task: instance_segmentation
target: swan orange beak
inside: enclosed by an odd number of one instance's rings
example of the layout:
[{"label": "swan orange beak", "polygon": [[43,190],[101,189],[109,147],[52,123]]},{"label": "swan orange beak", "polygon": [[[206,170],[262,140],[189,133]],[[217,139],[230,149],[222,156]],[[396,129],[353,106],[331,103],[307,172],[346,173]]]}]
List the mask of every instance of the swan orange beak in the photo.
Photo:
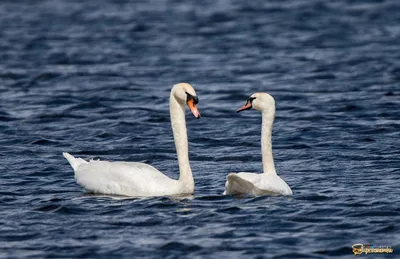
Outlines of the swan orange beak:
[{"label": "swan orange beak", "polygon": [[237,112],[239,112],[250,109],[252,108],[252,104],[250,100],[248,100],[246,104],[237,110]]},{"label": "swan orange beak", "polygon": [[193,99],[191,99],[187,101],[187,104],[193,114],[196,118],[197,119],[201,118],[200,117],[200,114],[197,108],[196,104],[195,104]]}]

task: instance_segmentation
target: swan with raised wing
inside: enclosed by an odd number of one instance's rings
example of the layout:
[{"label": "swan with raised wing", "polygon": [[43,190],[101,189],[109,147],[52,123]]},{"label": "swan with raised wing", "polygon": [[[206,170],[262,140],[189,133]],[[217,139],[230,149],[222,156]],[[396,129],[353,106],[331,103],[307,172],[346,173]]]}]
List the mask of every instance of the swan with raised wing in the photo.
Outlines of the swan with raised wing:
[{"label": "swan with raised wing", "polygon": [[170,116],[177,155],[180,175],[178,180],[172,179],[167,176],[155,168],[147,164],[135,162],[117,162],[86,160],[80,158],[76,158],[67,153],[63,153],[64,157],[68,160],[74,170],[76,182],[87,190],[94,193],[115,195],[132,196],[168,196],[186,194],[192,194],[194,190],[194,180],[189,162],[188,145],[185,116],[185,104],[189,107],[191,111],[196,118],[200,118],[200,114],[196,106],[198,102],[198,98],[194,89],[190,84],[184,83],[180,83],[173,86],[170,95]]},{"label": "swan with raised wing", "polygon": [[271,137],[272,135],[272,129],[275,113],[275,102],[273,97],[266,93],[256,93],[251,95],[244,106],[236,111],[239,112],[253,108],[262,112],[262,132],[261,143],[262,151],[263,173],[246,173],[248,172],[232,173],[228,174],[224,194],[228,195],[239,194],[255,196],[266,195],[292,195],[292,191],[285,181],[278,176],[275,169],[272,151]]}]

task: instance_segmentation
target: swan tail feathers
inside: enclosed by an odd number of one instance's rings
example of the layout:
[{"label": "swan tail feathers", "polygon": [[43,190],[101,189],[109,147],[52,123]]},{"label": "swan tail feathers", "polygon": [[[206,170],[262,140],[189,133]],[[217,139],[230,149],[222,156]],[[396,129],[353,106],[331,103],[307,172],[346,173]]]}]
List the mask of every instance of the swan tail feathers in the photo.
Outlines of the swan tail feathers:
[{"label": "swan tail feathers", "polygon": [[224,193],[225,195],[236,194],[246,194],[251,193],[254,186],[251,182],[244,179],[239,176],[235,173],[229,173],[227,177],[226,185],[226,189]]},{"label": "swan tail feathers", "polygon": [[79,165],[86,163],[88,163],[88,162],[81,158],[76,158],[68,153],[67,152],[63,152],[63,155],[68,161],[74,170],[76,170],[77,169]]}]

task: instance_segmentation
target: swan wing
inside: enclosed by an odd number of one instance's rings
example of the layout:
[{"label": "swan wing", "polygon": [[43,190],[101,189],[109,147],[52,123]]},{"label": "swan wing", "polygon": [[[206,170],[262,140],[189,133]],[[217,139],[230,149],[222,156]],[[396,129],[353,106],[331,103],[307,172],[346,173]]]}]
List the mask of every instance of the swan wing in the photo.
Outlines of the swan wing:
[{"label": "swan wing", "polygon": [[172,195],[178,192],[179,186],[177,180],[172,179],[165,175],[155,168],[147,164],[142,163],[128,162],[90,161],[82,160],[85,162],[71,164],[74,169],[76,182],[89,191],[96,193],[116,195],[135,196],[157,196]]},{"label": "swan wing", "polygon": [[291,189],[283,179],[276,174],[270,173],[263,173],[260,180],[256,185],[260,192],[260,194],[266,193],[267,194],[269,193],[283,195],[291,195],[293,194]]},{"label": "swan wing", "polygon": [[260,176],[259,174],[249,173],[230,173],[227,177],[227,178],[224,195],[241,194],[253,194],[255,186],[260,180]]},{"label": "swan wing", "polygon": [[261,195],[292,195],[292,192],[290,188],[278,175],[274,174],[268,174],[246,173],[242,172],[240,173],[231,173],[227,176],[226,189],[224,194],[244,194],[256,196]]}]

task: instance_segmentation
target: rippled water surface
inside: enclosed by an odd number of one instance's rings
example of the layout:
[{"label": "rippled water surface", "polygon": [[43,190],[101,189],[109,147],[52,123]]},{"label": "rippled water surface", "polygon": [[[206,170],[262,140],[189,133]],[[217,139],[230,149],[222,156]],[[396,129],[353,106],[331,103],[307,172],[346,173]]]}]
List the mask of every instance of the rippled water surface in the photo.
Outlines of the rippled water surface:
[{"label": "rippled water surface", "polygon": [[[396,0],[366,1],[326,1],[310,0],[288,1],[248,1],[230,0],[208,1],[108,1],[56,1],[1,1],[0,9],[0,258],[175,258],[183,255],[189,258],[353,258],[351,245],[357,243],[387,246],[400,247],[399,215],[400,145],[400,2]],[[72,169],[60,153],[66,151],[84,158],[147,162],[176,179],[178,172],[174,145],[171,133],[168,105],[169,92],[173,84],[186,80],[196,88],[202,119],[196,120],[187,112],[190,157],[197,190],[192,197],[126,199],[88,194],[75,182]],[[235,112],[251,94],[258,91],[269,92],[276,100],[276,117],[273,133],[274,158],[279,175],[291,186],[294,193],[293,197],[222,197],[226,174],[240,171],[261,172],[260,136],[261,116],[257,111]]]}]

